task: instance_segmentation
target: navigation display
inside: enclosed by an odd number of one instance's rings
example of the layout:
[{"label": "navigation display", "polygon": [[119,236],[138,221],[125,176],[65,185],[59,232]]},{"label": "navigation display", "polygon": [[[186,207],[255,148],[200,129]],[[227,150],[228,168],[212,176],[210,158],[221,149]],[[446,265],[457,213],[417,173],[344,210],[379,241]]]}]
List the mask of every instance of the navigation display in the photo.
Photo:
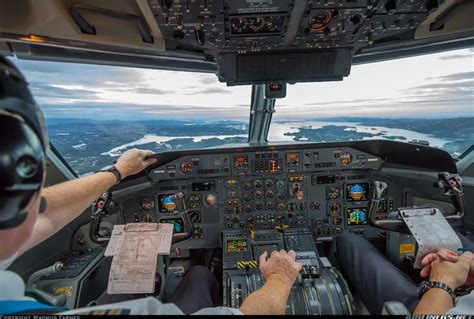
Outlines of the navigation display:
[{"label": "navigation display", "polygon": [[226,244],[226,252],[233,253],[248,252],[248,249],[247,240],[243,239],[237,239],[235,240],[228,240]]},{"label": "navigation display", "polygon": [[359,201],[367,201],[369,198],[369,183],[349,183],[345,185],[346,195],[346,201],[350,202]]},{"label": "navigation display", "polygon": [[182,219],[180,218],[175,218],[171,219],[164,219],[160,220],[160,223],[168,223],[173,225],[173,233],[183,233],[184,231],[184,223]]},{"label": "navigation display", "polygon": [[176,212],[177,210],[177,206],[170,194],[160,194],[162,195],[158,195],[159,212],[163,213],[167,213]]},{"label": "navigation display", "polygon": [[366,225],[367,223],[367,208],[348,208],[347,211],[347,224],[350,225]]}]

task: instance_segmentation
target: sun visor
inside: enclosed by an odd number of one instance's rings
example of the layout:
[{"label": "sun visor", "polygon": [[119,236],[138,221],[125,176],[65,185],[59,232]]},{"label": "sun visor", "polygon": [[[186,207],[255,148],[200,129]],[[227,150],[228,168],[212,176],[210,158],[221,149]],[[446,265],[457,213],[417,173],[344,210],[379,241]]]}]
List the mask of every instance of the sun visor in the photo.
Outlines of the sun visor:
[{"label": "sun visor", "polygon": [[341,49],[295,52],[280,52],[264,53],[242,54],[226,53],[219,55],[218,62],[219,81],[225,82],[229,85],[243,85],[265,83],[276,81],[292,83],[297,82],[332,81],[339,81],[350,74],[352,58],[351,50],[346,48]]}]

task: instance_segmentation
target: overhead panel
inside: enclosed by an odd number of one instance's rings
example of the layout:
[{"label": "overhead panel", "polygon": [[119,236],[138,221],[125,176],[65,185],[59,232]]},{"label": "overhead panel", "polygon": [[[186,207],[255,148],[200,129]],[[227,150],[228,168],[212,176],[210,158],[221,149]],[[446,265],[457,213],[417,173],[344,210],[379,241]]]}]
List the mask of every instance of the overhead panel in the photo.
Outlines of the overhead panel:
[{"label": "overhead panel", "polygon": [[167,48],[193,48],[214,57],[218,65],[219,79],[231,85],[257,83],[266,83],[277,80],[290,82],[340,80],[349,74],[353,56],[362,48],[391,41],[413,39],[416,28],[445,0],[295,0],[291,1],[275,0],[219,1],[169,0],[147,0],[164,37],[169,40]]}]

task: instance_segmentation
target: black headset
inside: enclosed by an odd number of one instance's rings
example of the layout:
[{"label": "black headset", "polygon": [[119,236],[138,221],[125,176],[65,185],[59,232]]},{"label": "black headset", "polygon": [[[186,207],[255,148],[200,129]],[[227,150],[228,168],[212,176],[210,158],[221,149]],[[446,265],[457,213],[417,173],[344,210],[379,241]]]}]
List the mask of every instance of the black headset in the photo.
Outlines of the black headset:
[{"label": "black headset", "polygon": [[27,216],[27,211],[32,200],[37,197],[42,186],[45,170],[45,155],[48,145],[48,141],[44,123],[43,114],[34,100],[28,88],[28,84],[17,68],[7,59],[0,55],[0,229],[8,229],[16,227],[23,223]]}]

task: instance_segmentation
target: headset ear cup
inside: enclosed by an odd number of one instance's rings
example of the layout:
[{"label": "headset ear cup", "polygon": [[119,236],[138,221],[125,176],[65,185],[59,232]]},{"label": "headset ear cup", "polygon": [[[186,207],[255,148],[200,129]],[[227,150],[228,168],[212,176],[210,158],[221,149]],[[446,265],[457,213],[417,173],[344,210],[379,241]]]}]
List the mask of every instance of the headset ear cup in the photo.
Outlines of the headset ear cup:
[{"label": "headset ear cup", "polygon": [[0,149],[0,229],[16,227],[26,219],[27,210],[31,202],[38,194],[42,186],[45,164],[45,156],[41,140],[38,136],[25,122],[18,118],[13,116],[0,115],[0,134],[1,138]]}]

